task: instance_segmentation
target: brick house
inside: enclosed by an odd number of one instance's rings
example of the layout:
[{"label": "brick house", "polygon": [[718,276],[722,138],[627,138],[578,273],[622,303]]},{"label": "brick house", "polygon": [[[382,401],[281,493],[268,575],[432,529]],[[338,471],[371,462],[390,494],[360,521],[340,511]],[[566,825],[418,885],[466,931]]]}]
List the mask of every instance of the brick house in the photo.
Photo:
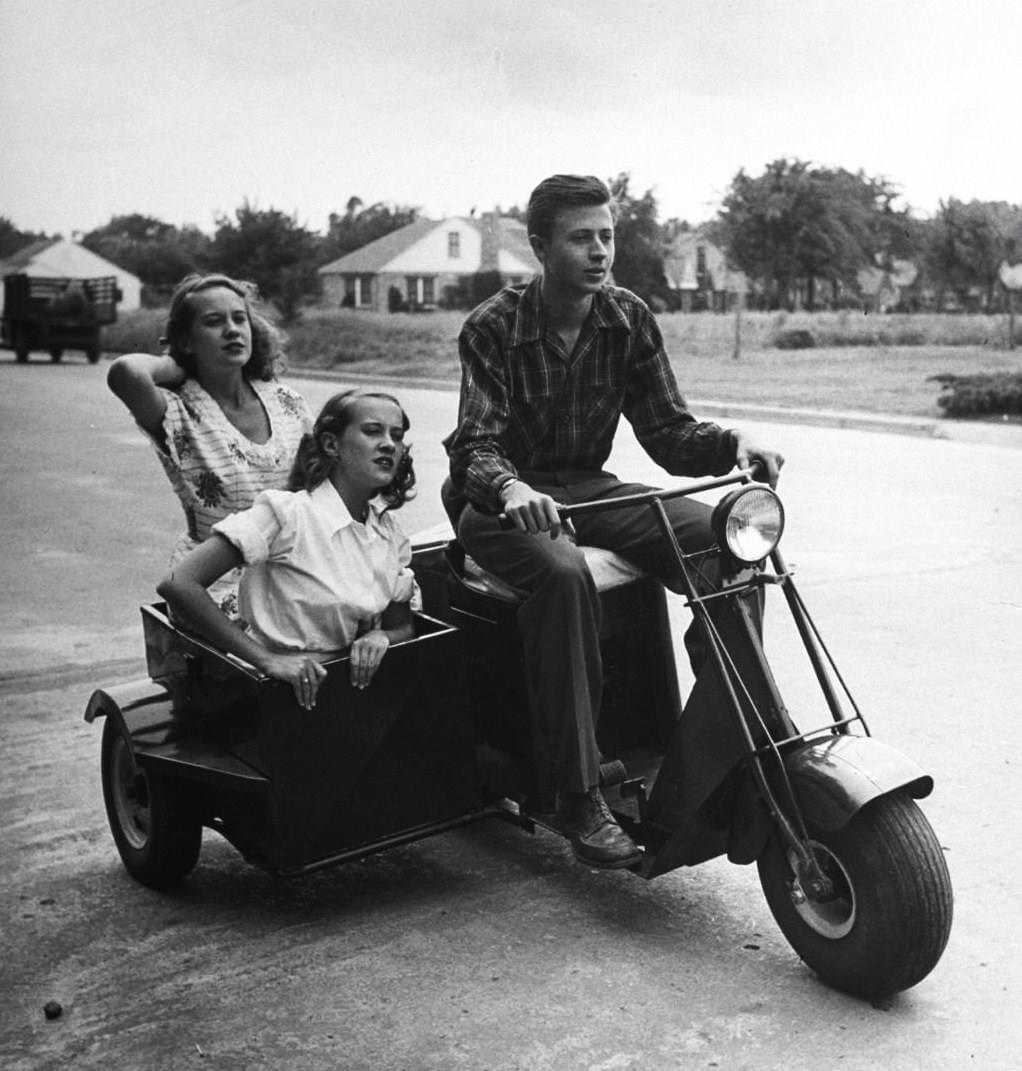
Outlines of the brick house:
[{"label": "brick house", "polygon": [[709,240],[700,229],[679,232],[670,244],[664,259],[664,270],[668,287],[678,295],[681,310],[687,312],[707,310],[721,312],[731,310],[737,300],[744,308],[747,303],[749,288],[748,281],[744,273],[729,268],[723,251]]},{"label": "brick house", "polygon": [[481,217],[450,217],[440,221],[421,219],[382,237],[320,268],[324,304],[329,307],[343,306],[377,311],[422,310],[443,306],[454,307],[472,303],[474,280],[483,273],[502,284],[523,282],[538,274],[540,267],[531,250],[524,223],[495,213],[483,213]]}]

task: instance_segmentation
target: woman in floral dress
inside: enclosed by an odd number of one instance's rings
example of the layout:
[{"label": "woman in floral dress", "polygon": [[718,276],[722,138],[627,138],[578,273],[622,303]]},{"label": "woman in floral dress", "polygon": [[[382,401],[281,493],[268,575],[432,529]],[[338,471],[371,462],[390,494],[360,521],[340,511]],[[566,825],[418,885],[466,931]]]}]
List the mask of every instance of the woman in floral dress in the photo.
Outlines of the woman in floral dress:
[{"label": "woman in floral dress", "polygon": [[[270,324],[251,310],[248,287],[224,275],[191,275],[181,282],[171,301],[162,356],[140,353],[122,355],[112,363],[107,380],[112,391],[122,400],[153,445],[185,512],[186,527],[171,553],[171,567],[208,536],[214,524],[230,514],[249,508],[260,491],[285,488],[301,437],[312,429],[312,417],[304,397],[277,381],[276,373],[283,363],[278,336]],[[239,568],[219,580],[209,593],[226,614],[236,616]]]}]

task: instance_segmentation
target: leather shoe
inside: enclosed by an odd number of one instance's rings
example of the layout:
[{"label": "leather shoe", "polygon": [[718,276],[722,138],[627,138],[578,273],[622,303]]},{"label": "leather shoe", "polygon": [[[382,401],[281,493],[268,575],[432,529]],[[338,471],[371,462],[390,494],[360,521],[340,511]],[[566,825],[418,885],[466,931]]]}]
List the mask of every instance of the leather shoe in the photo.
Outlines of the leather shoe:
[{"label": "leather shoe", "polygon": [[558,792],[556,811],[564,831],[568,835],[576,858],[590,866],[609,869],[628,867],[640,861],[642,853],[613,817],[598,787],[594,787],[587,792]]}]

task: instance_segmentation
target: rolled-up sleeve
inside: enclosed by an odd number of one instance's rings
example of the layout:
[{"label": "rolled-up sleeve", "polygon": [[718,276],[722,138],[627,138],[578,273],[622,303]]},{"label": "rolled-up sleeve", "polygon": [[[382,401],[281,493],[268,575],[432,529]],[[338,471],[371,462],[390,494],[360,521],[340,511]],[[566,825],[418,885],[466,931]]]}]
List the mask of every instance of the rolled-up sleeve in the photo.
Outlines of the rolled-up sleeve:
[{"label": "rolled-up sleeve", "polygon": [[240,553],[246,566],[268,561],[273,555],[286,521],[281,509],[283,502],[282,496],[289,496],[289,492],[271,491],[261,493],[249,509],[228,516],[214,525],[212,530],[227,539]]},{"label": "rolled-up sleeve", "polygon": [[645,310],[635,327],[637,333],[634,360],[626,391],[626,398],[623,410],[639,441],[650,457],[672,475],[719,475],[730,471],[735,461],[734,436],[714,422],[696,421],[679,389],[665,349],[661,332],[653,316]]},{"label": "rolled-up sleeve", "polygon": [[451,462],[451,477],[456,490],[481,507],[499,512],[501,505],[498,492],[508,478],[518,474],[501,441],[507,433],[509,417],[508,391],[502,366],[499,346],[480,325],[466,324],[458,338],[462,372],[462,382],[457,429],[444,442]]},{"label": "rolled-up sleeve", "polygon": [[412,551],[410,539],[398,523],[387,514],[391,529],[391,537],[396,545],[399,568],[393,584],[391,602],[403,603],[412,601],[417,591],[417,586],[414,574],[411,569]]}]

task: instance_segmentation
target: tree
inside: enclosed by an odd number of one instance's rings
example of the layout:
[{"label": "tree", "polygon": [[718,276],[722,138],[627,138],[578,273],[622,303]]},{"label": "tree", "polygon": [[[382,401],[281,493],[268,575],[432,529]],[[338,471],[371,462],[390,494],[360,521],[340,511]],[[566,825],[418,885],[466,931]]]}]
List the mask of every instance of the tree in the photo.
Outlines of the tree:
[{"label": "tree", "polygon": [[925,267],[938,288],[938,309],[943,306],[945,290],[951,289],[964,308],[975,303],[970,295],[973,288],[981,290],[983,306],[989,310],[996,305],[999,292],[999,267],[1005,261],[1013,262],[1022,250],[1022,207],[1000,202],[963,202],[951,197],[947,202],[942,202],[930,228],[928,245],[925,251]]},{"label": "tree", "polygon": [[354,196],[348,199],[344,215],[330,213],[327,234],[322,244],[322,263],[336,259],[416,220],[420,211],[417,207],[393,205],[377,202],[366,208],[360,198]]},{"label": "tree", "polygon": [[106,224],[87,233],[82,240],[82,245],[127,271],[137,275],[145,286],[166,291],[189,273],[203,270],[208,261],[210,239],[193,225],[181,229],[153,217],[135,213],[115,216]]},{"label": "tree", "polygon": [[255,282],[263,299],[274,301],[285,323],[297,319],[303,305],[318,294],[319,282],[316,268],[321,255],[321,243],[317,236],[298,224],[295,217],[275,209],[261,210],[246,201],[236,210],[234,220],[227,216],[217,217],[217,230],[210,249],[212,263],[215,268],[237,278]]},{"label": "tree", "polygon": [[611,192],[618,206],[618,216],[615,228],[615,256],[613,270],[615,282],[632,291],[648,302],[664,301],[667,291],[666,279],[664,271],[664,247],[663,232],[658,220],[658,205],[651,189],[637,199],[629,190],[630,173],[622,172],[616,178],[609,181]]},{"label": "tree", "polygon": [[857,288],[857,272],[893,247],[891,236],[897,232],[893,202],[898,194],[888,182],[845,170],[819,168],[803,161],[780,159],[768,165],[762,175],[755,179],[741,170],[734,178],[717,221],[717,231],[732,263],[765,286],[772,307],[793,307],[800,298],[811,308],[816,304],[818,281],[829,281],[835,294],[843,287]]},{"label": "tree", "polygon": [[0,216],[0,260],[13,255],[35,241],[47,238],[45,234],[19,230],[8,217]]}]

